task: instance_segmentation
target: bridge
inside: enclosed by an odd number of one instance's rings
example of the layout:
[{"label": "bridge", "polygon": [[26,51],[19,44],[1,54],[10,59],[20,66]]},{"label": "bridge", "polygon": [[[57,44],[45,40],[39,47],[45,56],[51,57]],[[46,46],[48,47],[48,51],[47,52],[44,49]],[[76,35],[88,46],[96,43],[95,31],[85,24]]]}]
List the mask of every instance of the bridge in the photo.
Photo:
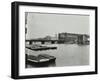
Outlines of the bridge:
[{"label": "bridge", "polygon": [[54,44],[58,42],[60,40],[52,40],[40,39],[30,39],[25,41],[28,42],[30,44],[32,44],[34,41],[34,43],[39,42],[41,42],[41,44],[46,44],[44,43],[48,42],[52,44]]},{"label": "bridge", "polygon": [[[69,35],[69,37],[65,37],[64,39],[53,40],[43,39],[32,39],[26,40],[26,43],[30,44],[31,46],[31,44],[40,42],[42,44],[48,43],[55,44],[60,43],[58,44],[62,43],[65,44],[63,43],[68,43],[68,39],[71,43],[75,43],[75,40],[77,44],[89,44],[88,38],[90,37],[86,35],[77,35],[75,39],[75,36],[70,37]],[[67,39],[66,40],[66,38],[67,38]]]}]

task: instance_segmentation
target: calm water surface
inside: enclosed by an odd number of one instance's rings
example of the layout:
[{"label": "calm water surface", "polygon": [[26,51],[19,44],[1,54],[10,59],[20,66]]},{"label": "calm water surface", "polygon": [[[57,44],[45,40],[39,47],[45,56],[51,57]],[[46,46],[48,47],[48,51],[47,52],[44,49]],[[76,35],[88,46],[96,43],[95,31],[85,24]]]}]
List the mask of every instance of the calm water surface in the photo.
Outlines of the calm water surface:
[{"label": "calm water surface", "polygon": [[[84,45],[70,44],[53,44],[51,45],[46,45],[49,46],[57,46],[57,49],[53,50],[49,50],[39,51],[35,51],[27,49],[26,50],[28,54],[32,55],[36,55],[36,56],[40,54],[48,54],[56,57],[56,60],[54,64],[53,62],[50,66],[50,64],[46,67],[53,66],[58,66],[56,67],[63,66],[74,66],[81,65],[79,66],[84,65],[88,65],[89,63],[89,45]],[[27,67],[34,67],[34,65],[32,65],[28,64]]]}]

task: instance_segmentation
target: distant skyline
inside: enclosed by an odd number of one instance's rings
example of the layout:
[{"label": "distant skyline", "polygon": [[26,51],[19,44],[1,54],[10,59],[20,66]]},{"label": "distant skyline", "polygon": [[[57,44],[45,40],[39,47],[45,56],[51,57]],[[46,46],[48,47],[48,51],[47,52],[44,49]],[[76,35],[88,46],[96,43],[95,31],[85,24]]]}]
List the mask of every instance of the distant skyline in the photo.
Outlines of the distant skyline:
[{"label": "distant skyline", "polygon": [[26,24],[27,30],[26,39],[31,39],[44,37],[49,35],[50,36],[54,36],[59,33],[67,32],[69,33],[84,34],[88,34],[89,36],[89,16],[79,15],[71,15],[67,14],[65,15],[57,14],[53,14],[37,13],[28,13],[27,18],[27,26]]}]

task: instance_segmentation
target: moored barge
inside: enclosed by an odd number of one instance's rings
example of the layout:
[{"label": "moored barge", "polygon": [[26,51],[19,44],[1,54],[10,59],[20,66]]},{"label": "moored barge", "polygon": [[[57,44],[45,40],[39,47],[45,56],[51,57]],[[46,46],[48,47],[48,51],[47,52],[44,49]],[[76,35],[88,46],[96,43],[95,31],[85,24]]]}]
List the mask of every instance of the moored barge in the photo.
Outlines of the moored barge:
[{"label": "moored barge", "polygon": [[32,46],[27,46],[25,47],[31,50],[38,51],[53,49],[57,49],[57,47],[51,47],[47,46],[35,45],[30,45]]},{"label": "moored barge", "polygon": [[53,56],[46,54],[39,54],[38,56],[30,55],[25,55],[28,57],[26,58],[27,62],[29,62],[37,65],[42,64],[53,62],[57,59]]}]

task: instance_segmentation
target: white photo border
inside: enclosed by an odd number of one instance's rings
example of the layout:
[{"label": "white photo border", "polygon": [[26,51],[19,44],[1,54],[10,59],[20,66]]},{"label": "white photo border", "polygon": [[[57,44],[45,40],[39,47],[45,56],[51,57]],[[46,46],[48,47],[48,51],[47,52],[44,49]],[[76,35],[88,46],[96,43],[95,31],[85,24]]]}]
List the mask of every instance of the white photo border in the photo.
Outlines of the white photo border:
[{"label": "white photo border", "polygon": [[[64,8],[50,7],[34,6],[20,5],[19,8],[19,76],[35,75],[50,74],[66,73],[70,73],[83,72],[95,71],[95,10],[89,9],[91,10],[87,9],[83,9],[71,8]],[[75,66],[71,67],[73,66],[58,67],[42,68],[33,68],[29,69],[31,68],[26,69],[25,66],[25,12],[34,12],[49,13],[54,13],[69,14],[80,14],[89,15],[90,19],[90,55],[91,53],[90,58],[90,64],[85,66]]]}]

